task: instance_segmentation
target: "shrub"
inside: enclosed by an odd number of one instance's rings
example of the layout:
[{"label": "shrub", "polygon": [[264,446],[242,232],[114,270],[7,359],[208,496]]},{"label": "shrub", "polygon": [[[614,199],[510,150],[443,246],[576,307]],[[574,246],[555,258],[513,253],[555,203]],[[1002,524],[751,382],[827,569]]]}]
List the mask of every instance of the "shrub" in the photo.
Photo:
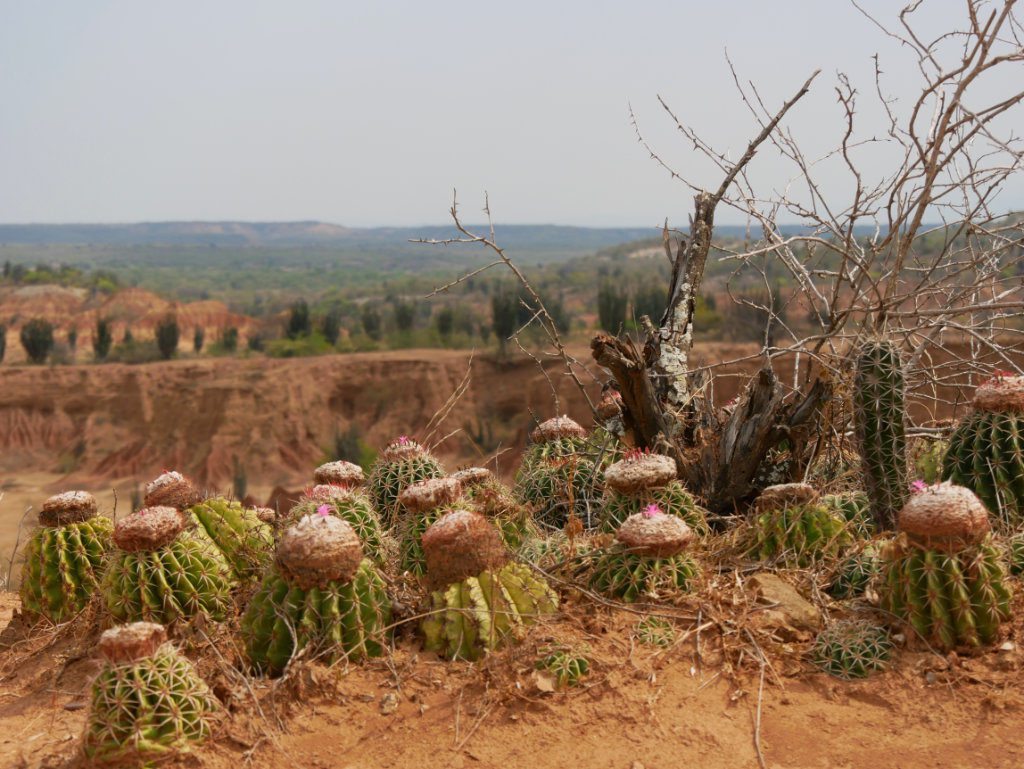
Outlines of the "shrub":
[{"label": "shrub", "polygon": [[340,335],[341,327],[341,313],[336,307],[327,313],[322,320],[321,329],[321,333],[328,343],[333,347],[337,342]]},{"label": "shrub", "polygon": [[20,341],[30,361],[37,364],[45,362],[54,345],[53,325],[43,319],[37,318],[29,321],[22,326],[20,333]]},{"label": "shrub", "polygon": [[0,324],[0,362],[2,362],[5,354],[6,348],[6,326]]},{"label": "shrub", "polygon": [[301,299],[291,305],[288,321],[286,325],[286,335],[291,341],[305,336],[309,336],[312,330],[312,324],[308,305],[305,300]]},{"label": "shrub", "polygon": [[193,337],[193,348],[195,353],[198,354],[201,352],[204,345],[205,334],[204,329],[200,326],[196,326]]},{"label": "shrub", "polygon": [[232,326],[227,326],[222,332],[220,340],[220,347],[227,353],[233,353],[237,351],[239,334],[238,329]]},{"label": "shrub", "polygon": [[161,357],[165,360],[169,360],[176,353],[180,335],[180,331],[176,318],[172,316],[168,316],[158,324],[156,330],[156,341]]},{"label": "shrub", "polygon": [[108,320],[104,318],[100,318],[97,322],[93,338],[93,350],[96,360],[101,361],[106,359],[110,351],[113,339],[110,324]]},{"label": "shrub", "polygon": [[621,331],[626,319],[626,312],[628,299],[626,294],[609,282],[604,282],[599,286],[597,299],[600,328],[609,333],[616,334]]},{"label": "shrub", "polygon": [[366,335],[371,339],[375,341],[380,341],[381,337],[382,323],[380,314],[377,308],[371,305],[367,304],[363,307],[361,318],[362,327]]}]

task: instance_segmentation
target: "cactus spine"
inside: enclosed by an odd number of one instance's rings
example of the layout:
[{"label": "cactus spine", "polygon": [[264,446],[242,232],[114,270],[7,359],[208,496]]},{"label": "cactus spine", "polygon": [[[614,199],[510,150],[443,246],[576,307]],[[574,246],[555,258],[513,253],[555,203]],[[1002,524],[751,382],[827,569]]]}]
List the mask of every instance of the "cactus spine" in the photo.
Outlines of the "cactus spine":
[{"label": "cactus spine", "polygon": [[97,516],[96,500],[84,490],[55,495],[45,502],[39,517],[41,527],[29,540],[22,569],[20,592],[23,610],[32,615],[44,617],[56,624],[71,618],[83,609],[97,589],[105,563],[105,555],[111,548],[112,523],[108,518]]},{"label": "cactus spine", "polygon": [[880,551],[874,544],[868,543],[861,548],[846,555],[837,568],[829,588],[829,593],[834,597],[841,600],[854,598],[863,595],[874,579],[879,575],[881,566]]},{"label": "cactus spine", "polygon": [[1014,529],[1024,521],[1024,377],[1000,376],[976,388],[972,412],[960,422],[950,439],[943,461],[942,475],[944,479],[971,489],[997,517],[1002,530]]},{"label": "cactus spine", "polygon": [[857,359],[853,400],[855,428],[862,465],[862,474],[871,505],[872,515],[879,530],[893,530],[896,515],[905,502],[908,492],[905,386],[901,357],[897,346],[886,340],[870,340],[860,348]]},{"label": "cactus spine", "polygon": [[836,555],[849,540],[845,522],[842,517],[821,504],[817,492],[806,484],[782,484],[766,488],[755,502],[754,510],[752,555],[759,560],[780,560],[786,565],[803,568],[824,557]]},{"label": "cactus spine", "polygon": [[654,504],[664,512],[681,518],[701,537],[708,532],[705,512],[696,502],[676,476],[675,462],[670,457],[636,450],[627,453],[625,457],[604,470],[605,488],[602,504],[601,531],[613,532],[630,516],[642,512]]},{"label": "cactus spine", "polygon": [[303,518],[282,534],[277,550],[275,565],[266,576],[242,617],[241,632],[250,662],[257,671],[271,675],[282,673],[293,657],[304,649],[327,661],[343,658],[353,661],[382,655],[386,648],[386,629],[390,622],[391,608],[384,581],[371,560],[364,558],[361,544],[353,529],[347,522],[328,514],[315,514]]},{"label": "cactus spine", "polygon": [[188,751],[190,745],[208,737],[211,731],[210,716],[219,709],[217,702],[188,660],[179,654],[167,640],[163,626],[147,623],[136,623],[104,631],[99,643],[100,652],[106,659],[106,665],[92,684],[91,703],[83,740],[83,752],[90,762],[98,764],[137,765]]},{"label": "cactus spine", "polygon": [[146,621],[170,624],[203,615],[214,620],[223,620],[230,604],[230,591],[235,584],[231,568],[224,556],[206,535],[186,529],[183,514],[169,506],[143,509],[119,521],[114,530],[113,539],[117,548],[105,573],[102,588],[108,611],[120,622]]},{"label": "cactus spine", "polygon": [[903,535],[884,550],[880,593],[883,608],[909,623],[922,638],[945,651],[961,646],[974,647],[997,640],[1000,624],[1010,617],[1010,592],[1000,551],[991,540],[988,515],[984,506],[970,490],[944,482],[913,494],[899,515],[899,528]]},{"label": "cactus spine", "polygon": [[367,487],[376,509],[388,527],[394,526],[399,511],[398,506],[399,495],[406,487],[420,481],[443,477],[445,473],[439,461],[417,443],[405,436],[401,436],[383,450],[371,469],[367,483]]},{"label": "cactus spine", "polygon": [[847,620],[837,622],[824,630],[817,637],[813,651],[813,661],[817,666],[830,675],[847,680],[863,678],[875,671],[884,668],[894,647],[885,629],[861,621]]},{"label": "cactus spine", "polygon": [[240,502],[217,497],[193,505],[190,509],[209,537],[225,556],[236,578],[242,580],[254,577],[261,573],[269,561],[273,544],[272,528],[261,520],[256,510],[244,508]]}]

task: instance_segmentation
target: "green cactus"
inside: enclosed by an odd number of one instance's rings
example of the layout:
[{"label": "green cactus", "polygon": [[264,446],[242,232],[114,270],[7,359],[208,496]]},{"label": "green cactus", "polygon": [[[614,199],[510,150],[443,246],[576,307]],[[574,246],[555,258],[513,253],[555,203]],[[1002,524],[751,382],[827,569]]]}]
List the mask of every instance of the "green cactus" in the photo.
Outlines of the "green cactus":
[{"label": "green cactus", "polygon": [[425,648],[447,658],[476,660],[486,651],[494,650],[515,640],[521,628],[534,623],[539,617],[557,612],[558,598],[544,580],[535,575],[529,567],[515,563],[508,563],[497,570],[486,570],[473,577],[468,577],[431,593],[431,613],[420,622]]},{"label": "green cactus", "polygon": [[676,633],[674,625],[667,619],[655,616],[645,616],[637,623],[634,634],[636,639],[642,644],[664,648],[670,647],[675,643]]},{"label": "green cactus", "polygon": [[[48,499],[40,518],[41,526],[27,543],[21,576],[20,593],[23,610],[31,616],[44,617],[56,625],[75,616],[86,606],[97,589],[105,566],[105,556],[112,546],[111,539],[113,525],[110,519],[95,514],[95,500],[84,492],[73,492]],[[50,515],[47,506],[62,505],[56,501],[76,494],[86,496],[93,502],[69,517],[62,515]]]},{"label": "green cactus", "polygon": [[445,473],[439,461],[418,444],[405,436],[401,436],[383,450],[371,469],[367,482],[367,487],[376,510],[388,527],[394,526],[398,512],[398,497],[405,488],[414,483],[424,480],[443,477]]},{"label": "green cactus", "polygon": [[143,509],[119,521],[113,534],[116,547],[102,581],[102,590],[107,607],[113,617],[120,622],[144,621],[165,624],[191,620],[200,615],[216,621],[224,619],[230,606],[230,592],[236,584],[231,568],[223,554],[206,535],[185,528],[182,515],[171,507],[157,507]]},{"label": "green cactus", "polygon": [[528,540],[518,553],[519,558],[549,574],[560,575],[571,575],[590,559],[593,551],[593,543],[589,537],[579,536],[571,539],[564,532],[554,531],[543,537],[538,537]]},{"label": "green cactus", "polygon": [[578,685],[580,681],[590,673],[590,661],[585,655],[587,650],[578,650],[570,648],[555,648],[547,651],[535,664],[535,670],[549,673],[554,677],[556,688],[561,689]]},{"label": "green cactus", "polygon": [[433,523],[451,512],[472,510],[462,495],[462,484],[455,478],[438,478],[419,482],[406,488],[400,496],[396,529],[398,533],[399,571],[421,578],[427,570],[422,543],[422,536]]},{"label": "green cactus", "polygon": [[766,488],[755,504],[753,527],[753,543],[750,550],[752,557],[764,561],[779,561],[789,567],[804,568],[821,559],[838,555],[850,539],[846,523],[842,516],[823,505],[814,490],[804,484],[785,484]]},{"label": "green cactus", "polygon": [[853,400],[855,428],[862,465],[862,475],[871,505],[872,515],[879,530],[893,530],[896,515],[906,500],[908,492],[905,386],[901,357],[897,346],[885,340],[870,340],[860,348],[857,358]]},{"label": "green cactus", "polygon": [[[519,502],[508,487],[495,479],[491,473],[483,468],[470,468],[452,475],[463,483],[465,499],[471,507],[487,517],[497,528],[506,547],[513,552],[519,551],[527,541],[538,536],[539,532],[528,507]],[[474,471],[479,480],[474,481],[469,471]]]},{"label": "green cactus", "polygon": [[362,542],[368,557],[381,566],[389,563],[395,550],[396,544],[386,531],[370,499],[365,493],[358,489],[344,490],[332,488],[327,492],[320,492],[321,486],[317,486],[306,495],[288,514],[288,521],[296,522],[305,516],[314,514],[326,507],[328,512],[351,525]]},{"label": "green cactus", "polygon": [[824,495],[820,498],[821,505],[831,511],[839,514],[847,522],[849,531],[857,539],[867,539],[873,536],[876,532],[874,521],[871,514],[870,501],[866,493],[861,491],[850,491],[838,494]]},{"label": "green cactus", "polygon": [[830,675],[847,680],[865,678],[873,672],[884,668],[893,650],[893,645],[885,629],[861,621],[847,620],[837,622],[819,633],[812,652],[814,664]]},{"label": "green cactus", "polygon": [[591,589],[604,595],[630,604],[644,598],[657,600],[676,598],[679,594],[689,592],[700,575],[700,566],[687,552],[664,558],[646,556],[631,552],[623,545],[616,545],[597,553],[594,559],[590,582]]},{"label": "green cactus", "polygon": [[930,485],[939,482],[942,476],[943,459],[948,447],[948,441],[942,439],[918,438],[910,440],[908,452],[912,477]]},{"label": "green cactus", "polygon": [[634,495],[622,494],[610,489],[605,490],[602,508],[601,531],[612,532],[631,515],[642,512],[653,504],[665,512],[680,517],[700,536],[705,536],[709,531],[705,511],[679,481],[672,481],[664,487],[645,491]]},{"label": "green cactus", "polygon": [[244,580],[261,575],[270,560],[273,544],[272,528],[261,520],[256,510],[244,508],[240,502],[214,497],[193,505],[190,510],[210,538],[224,555],[237,579]]},{"label": "green cactus", "polygon": [[278,546],[276,564],[265,577],[242,617],[240,631],[253,669],[268,675],[281,674],[296,654],[304,650],[327,662],[343,659],[354,661],[383,655],[387,648],[386,630],[391,620],[391,605],[384,580],[371,560],[362,556],[362,548],[351,526],[337,517],[314,515],[302,519],[283,534]]},{"label": "green cactus", "polygon": [[880,550],[876,545],[869,543],[849,554],[841,561],[836,570],[828,590],[833,597],[841,600],[855,598],[863,595],[873,580],[879,575],[881,567]]},{"label": "green cactus", "polygon": [[997,517],[1001,529],[1009,531],[1024,523],[1024,377],[1000,377],[980,385],[975,394],[972,413],[962,419],[950,437],[942,468],[942,478],[972,490]]},{"label": "green cactus", "polygon": [[1024,574],[1024,532],[1017,532],[1006,541],[1006,560],[1011,574],[1018,576]]},{"label": "green cactus", "polygon": [[611,458],[611,453],[602,452],[589,442],[582,427],[566,417],[545,421],[533,433],[533,442],[525,452],[515,478],[514,492],[519,499],[533,508],[536,522],[551,528],[563,528],[572,513],[588,528],[596,526],[602,489],[601,472],[603,462]]},{"label": "green cactus", "polygon": [[[109,659],[91,686],[91,703],[83,739],[83,752],[90,764],[129,766],[140,766],[187,752],[191,746],[207,738],[211,732],[211,718],[219,709],[218,703],[191,663],[169,644],[161,626],[147,623],[138,623],[106,631],[100,641],[100,649]],[[125,641],[126,632],[135,636]]]},{"label": "green cactus", "polygon": [[991,536],[987,510],[974,494],[965,488],[943,483],[914,494],[900,513],[899,528],[904,534],[882,552],[882,571],[879,590],[882,608],[908,623],[924,639],[942,650],[991,644],[997,640],[1000,624],[1009,619],[1011,594],[1002,555]]}]

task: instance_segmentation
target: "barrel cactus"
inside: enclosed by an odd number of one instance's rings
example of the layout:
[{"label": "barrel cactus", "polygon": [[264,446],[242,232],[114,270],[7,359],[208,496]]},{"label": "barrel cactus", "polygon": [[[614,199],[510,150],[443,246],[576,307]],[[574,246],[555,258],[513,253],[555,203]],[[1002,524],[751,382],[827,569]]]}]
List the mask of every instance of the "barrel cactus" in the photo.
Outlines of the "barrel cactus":
[{"label": "barrel cactus", "polygon": [[629,603],[645,598],[656,599],[670,599],[689,591],[700,574],[698,563],[685,551],[695,536],[691,528],[679,517],[666,514],[652,504],[646,511],[629,516],[615,534],[616,543],[610,547],[598,552],[594,560],[590,583],[595,591]]},{"label": "barrel cactus", "polygon": [[876,528],[871,512],[870,500],[865,492],[859,491],[849,491],[844,493],[825,495],[821,496],[820,501],[822,506],[831,511],[839,514],[848,523],[848,529],[856,539],[868,539],[876,533]]},{"label": "barrel cactus", "polygon": [[514,642],[520,637],[522,628],[534,623],[539,617],[557,612],[558,599],[547,583],[526,566],[509,561],[508,553],[496,528],[484,516],[469,510],[458,510],[447,514],[430,526],[423,536],[424,555],[427,567],[427,582],[432,591],[430,611],[420,624],[425,648],[447,658],[474,660],[486,652]]},{"label": "barrel cactus", "polygon": [[596,525],[600,498],[602,489],[598,464],[602,459],[588,442],[586,431],[572,419],[565,416],[544,421],[531,434],[532,443],[525,452],[515,480],[515,494],[533,508],[537,522],[552,528],[561,528],[567,523],[571,515],[575,515],[587,529]]},{"label": "barrel cactus", "polygon": [[424,480],[443,477],[445,472],[440,462],[424,448],[414,441],[405,436],[401,436],[383,450],[371,469],[367,483],[367,487],[376,509],[388,527],[395,525],[398,512],[398,498],[402,491],[411,484]]},{"label": "barrel cactus", "polygon": [[586,651],[567,647],[549,648],[535,664],[535,669],[550,674],[554,679],[556,689],[561,689],[578,685],[590,672],[590,661],[586,655]]},{"label": "barrel cactus", "polygon": [[821,632],[816,639],[812,654],[815,665],[830,675],[847,680],[865,678],[873,672],[884,668],[891,655],[893,645],[885,629],[862,621],[852,620],[837,621]]},{"label": "barrel cactus", "polygon": [[240,502],[214,496],[188,508],[209,537],[224,555],[237,579],[242,580],[261,575],[270,559],[273,545],[273,529],[261,519],[257,510],[245,508]]},{"label": "barrel cactus", "polygon": [[867,543],[862,547],[847,554],[837,566],[828,590],[833,597],[841,600],[855,598],[863,595],[880,572],[881,564],[879,547],[873,543]]},{"label": "barrel cactus", "polygon": [[184,514],[170,507],[155,507],[142,509],[118,522],[112,535],[116,547],[103,579],[102,588],[108,610],[118,622],[146,621],[167,624],[190,620],[201,615],[214,620],[223,620],[230,605],[230,592],[236,583],[230,566],[224,556],[208,537],[186,528]]},{"label": "barrel cactus", "polygon": [[433,523],[450,512],[470,509],[464,497],[461,483],[453,477],[447,477],[421,481],[406,488],[399,497],[399,511],[397,523],[400,571],[419,578],[425,573],[426,565],[422,543],[422,535]]},{"label": "barrel cactus", "polygon": [[184,510],[202,501],[203,496],[196,487],[193,482],[178,471],[165,471],[145,487],[144,507],[170,507],[180,510]]},{"label": "barrel cactus", "polygon": [[883,608],[907,622],[923,639],[944,650],[994,643],[998,636],[1000,624],[1009,618],[1011,597],[1001,553],[991,539],[988,512],[976,495],[968,489],[946,482],[915,492],[898,515],[898,526],[901,536],[884,550],[880,591]]},{"label": "barrel cactus", "polygon": [[20,595],[23,610],[30,616],[43,617],[56,624],[70,619],[83,609],[97,589],[105,563],[105,557],[111,546],[112,522],[108,518],[97,515],[97,504],[94,496],[84,491],[70,491],[46,499],[39,515],[40,527],[28,542],[21,574]]},{"label": "barrel cactus", "polygon": [[496,479],[491,471],[482,467],[471,467],[456,472],[451,476],[461,482],[466,500],[472,508],[489,518],[498,529],[506,546],[513,552],[518,551],[528,539],[535,537],[538,533],[529,508],[518,501],[510,489]]},{"label": "barrel cactus", "polygon": [[765,489],[755,502],[754,508],[752,556],[760,560],[778,560],[787,566],[804,568],[825,557],[837,555],[849,540],[846,523],[842,517],[821,504],[817,491],[807,484],[794,483],[771,486]]},{"label": "barrel cactus", "polygon": [[1006,543],[1006,548],[1007,552],[1006,559],[1011,574],[1018,576],[1024,574],[1024,532],[1018,531],[1009,538]]},{"label": "barrel cactus", "polygon": [[288,520],[293,523],[309,515],[326,513],[337,517],[351,525],[363,545],[366,555],[380,566],[389,563],[396,545],[386,531],[369,497],[360,488],[333,484],[320,484],[306,491],[300,500],[289,512]]},{"label": "barrel cactus", "polygon": [[893,530],[896,515],[907,498],[908,487],[905,391],[904,375],[898,347],[889,341],[876,339],[867,341],[858,351],[853,399],[855,431],[862,463],[862,476],[871,505],[872,515],[879,530]]},{"label": "barrel cactus", "polygon": [[83,751],[89,763],[105,765],[138,766],[186,752],[211,734],[211,718],[220,708],[208,687],[185,657],[181,656],[168,641],[162,625],[139,622],[109,629],[101,635],[98,648],[106,663],[91,686],[91,702],[83,739]]},{"label": "barrel cactus", "polygon": [[938,438],[928,438],[918,437],[910,441],[908,449],[909,465],[912,477],[929,485],[938,483],[942,478],[943,459],[948,448],[948,441]]},{"label": "barrel cactus", "polygon": [[676,463],[671,457],[633,449],[622,459],[609,466],[604,472],[605,488],[602,504],[601,530],[613,532],[630,516],[642,512],[654,504],[664,512],[681,518],[699,535],[707,534],[708,528],[704,511],[676,477]]},{"label": "barrel cactus", "polygon": [[1024,377],[1001,375],[977,387],[973,401],[972,412],[961,421],[950,438],[942,469],[943,478],[972,490],[997,517],[1002,529],[1010,530],[1024,523]]},{"label": "barrel cactus", "polygon": [[283,532],[278,543],[274,565],[253,597],[241,620],[241,633],[251,665],[258,671],[272,676],[283,672],[294,656],[303,650],[320,659],[330,662],[342,658],[354,661],[382,655],[387,647],[386,633],[391,617],[391,605],[384,580],[371,560],[364,558],[362,546],[352,526],[338,517],[327,514],[315,514],[304,517]]}]

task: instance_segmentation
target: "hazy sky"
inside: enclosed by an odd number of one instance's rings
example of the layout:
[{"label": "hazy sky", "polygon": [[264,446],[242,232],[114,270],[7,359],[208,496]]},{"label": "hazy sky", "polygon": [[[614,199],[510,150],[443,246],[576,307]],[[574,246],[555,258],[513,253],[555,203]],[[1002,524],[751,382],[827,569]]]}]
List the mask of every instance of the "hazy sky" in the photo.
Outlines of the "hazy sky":
[{"label": "hazy sky", "polygon": [[[487,189],[499,222],[646,226],[668,217],[685,222],[692,195],[653,163],[635,140],[626,105],[632,102],[644,131],[670,161],[708,186],[720,179],[680,138],[655,99],[659,93],[720,148],[737,157],[757,129],[736,94],[723,53],[726,47],[742,78],[753,79],[774,110],[816,67],[823,70],[814,90],[791,114],[790,125],[814,149],[837,132],[836,70],[848,71],[868,99],[873,91],[871,54],[880,52],[892,94],[906,93],[916,74],[907,54],[843,0],[725,0],[716,3],[573,0],[494,2],[348,2],[342,0],[137,2],[0,0],[0,222],[103,222],[182,219],[323,220],[354,226],[444,222],[454,187],[472,220]],[[764,184],[785,185],[789,169],[767,153],[754,169]],[[936,17],[958,18],[962,2],[930,0]],[[866,0],[863,4],[884,17],[898,5],[893,0]],[[847,178],[826,168],[824,180],[842,196]],[[883,130],[876,111],[865,104],[866,131]],[[1020,185],[1011,188],[1007,205],[1021,204]],[[993,86],[1016,90],[1023,79],[1019,78]]]}]

